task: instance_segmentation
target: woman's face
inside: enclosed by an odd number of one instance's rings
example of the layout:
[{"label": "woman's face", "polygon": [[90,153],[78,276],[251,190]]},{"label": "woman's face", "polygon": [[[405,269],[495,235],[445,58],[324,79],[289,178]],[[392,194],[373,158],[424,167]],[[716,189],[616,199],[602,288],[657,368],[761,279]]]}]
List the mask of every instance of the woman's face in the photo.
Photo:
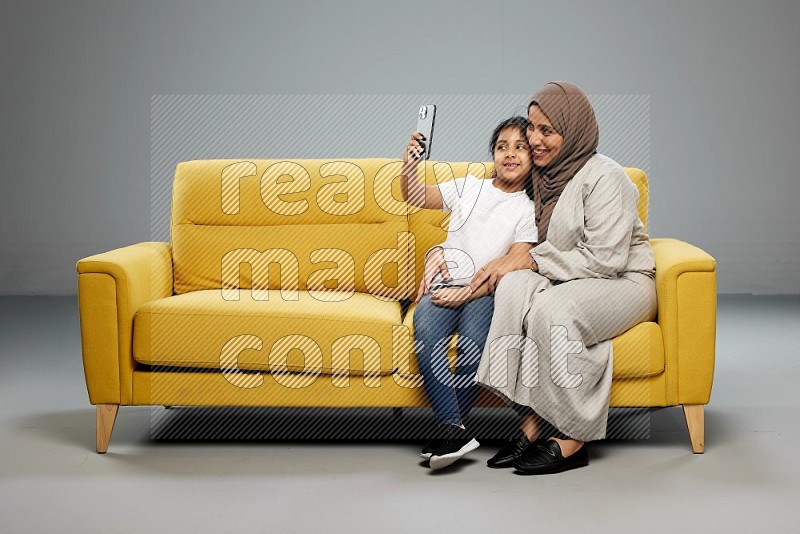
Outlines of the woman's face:
[{"label": "woman's face", "polygon": [[533,164],[538,167],[545,167],[555,161],[561,151],[564,141],[563,136],[556,131],[549,120],[537,105],[534,105],[529,108],[528,118],[529,122],[527,133],[528,140],[532,150],[533,158]]}]

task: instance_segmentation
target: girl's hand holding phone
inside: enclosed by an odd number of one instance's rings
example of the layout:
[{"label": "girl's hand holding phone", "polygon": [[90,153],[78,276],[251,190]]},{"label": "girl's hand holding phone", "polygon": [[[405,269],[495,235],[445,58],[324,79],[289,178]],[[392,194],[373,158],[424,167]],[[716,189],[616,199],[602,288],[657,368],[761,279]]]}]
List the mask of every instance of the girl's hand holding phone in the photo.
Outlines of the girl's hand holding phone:
[{"label": "girl's hand holding phone", "polygon": [[425,139],[423,135],[417,132],[412,132],[408,143],[404,151],[402,160],[404,164],[408,164],[412,163],[416,165],[424,154],[425,148]]},{"label": "girl's hand holding phone", "polygon": [[401,192],[404,200],[413,206],[428,209],[442,209],[443,205],[441,194],[438,185],[425,186],[425,179],[420,180],[418,176],[418,167],[424,169],[424,161],[426,148],[429,144],[424,135],[413,131],[403,153],[401,177]]}]

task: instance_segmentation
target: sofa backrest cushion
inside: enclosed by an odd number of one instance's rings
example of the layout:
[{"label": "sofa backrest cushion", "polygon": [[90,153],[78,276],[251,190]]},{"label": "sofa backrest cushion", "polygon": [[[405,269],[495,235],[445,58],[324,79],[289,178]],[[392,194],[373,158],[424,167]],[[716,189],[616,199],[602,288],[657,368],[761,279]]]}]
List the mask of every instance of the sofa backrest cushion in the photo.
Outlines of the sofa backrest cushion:
[{"label": "sofa backrest cushion", "polygon": [[334,289],[372,293],[380,298],[401,298],[413,292],[413,263],[414,245],[408,232],[406,204],[402,202],[399,190],[400,162],[392,159],[332,160],[207,160],[183,162],[177,166],[174,183],[171,226],[176,294],[205,289],[222,289],[237,294],[239,288],[254,288],[254,297],[269,289],[285,289],[289,299],[293,291]]},{"label": "sofa backrest cushion", "polygon": [[625,168],[625,170],[631,180],[636,186],[639,193],[639,197],[637,209],[640,218],[644,226],[644,231],[647,231],[649,208],[649,188],[648,177],[641,169],[635,168]]},{"label": "sofa backrest cushion", "polygon": [[[235,299],[239,288],[254,289],[254,297],[266,294],[266,289],[285,289],[287,299],[296,290],[339,290],[371,293],[379,298],[413,298],[422,275],[424,252],[445,239],[450,215],[437,210],[421,210],[402,203],[399,188],[400,161],[393,159],[340,160],[201,160],[178,163],[174,180],[171,229],[176,294],[205,289],[222,289]],[[428,184],[440,183],[469,174],[485,179],[493,173],[493,163],[426,162],[425,179]],[[639,169],[625,168],[639,192],[638,211],[646,229],[649,197],[647,176]]]}]

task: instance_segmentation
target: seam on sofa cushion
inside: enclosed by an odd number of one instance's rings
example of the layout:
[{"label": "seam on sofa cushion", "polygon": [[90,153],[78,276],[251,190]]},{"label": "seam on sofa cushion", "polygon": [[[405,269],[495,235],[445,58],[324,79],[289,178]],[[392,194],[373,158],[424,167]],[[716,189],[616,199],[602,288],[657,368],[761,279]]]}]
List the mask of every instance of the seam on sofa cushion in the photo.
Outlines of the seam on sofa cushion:
[{"label": "seam on sofa cushion", "polygon": [[[268,315],[218,314],[183,313],[181,314],[165,312],[140,311],[136,314],[158,316],[189,317],[217,317],[240,318],[259,318],[272,319],[276,318],[285,319],[297,319],[320,320],[326,320],[325,317],[319,317],[300,315],[292,316],[278,315],[272,314]],[[343,320],[339,322],[345,322],[349,324],[355,323],[360,324],[382,326],[401,326],[399,324],[384,322],[373,322],[357,320],[351,320],[345,321]]]},{"label": "seam on sofa cushion", "polygon": [[[278,374],[288,372],[298,374],[322,374],[332,376],[387,376],[395,373],[397,369],[393,368],[379,371],[377,375],[373,372],[367,373],[363,370],[357,370],[328,367],[323,366],[319,371],[297,370],[307,368],[301,368],[296,365],[289,365],[286,370],[277,370],[270,367],[263,369],[240,369],[240,372],[251,373],[263,373]],[[209,362],[205,362],[190,360],[169,360],[154,362],[153,360],[140,362],[137,360],[140,364],[157,367],[161,366],[174,367],[189,367],[195,370],[204,370],[209,371],[222,372],[221,367],[208,367]]]}]

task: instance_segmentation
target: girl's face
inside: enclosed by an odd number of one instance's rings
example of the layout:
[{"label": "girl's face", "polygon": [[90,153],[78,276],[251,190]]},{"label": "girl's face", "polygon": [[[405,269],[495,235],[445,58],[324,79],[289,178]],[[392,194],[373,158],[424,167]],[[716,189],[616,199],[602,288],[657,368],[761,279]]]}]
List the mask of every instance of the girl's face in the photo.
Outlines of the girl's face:
[{"label": "girl's face", "polygon": [[501,182],[514,187],[518,190],[523,188],[530,174],[532,166],[530,147],[526,139],[525,133],[516,127],[509,127],[502,130],[499,134],[494,149],[494,161],[497,178]]},{"label": "girl's face", "polygon": [[556,131],[549,120],[537,105],[530,106],[528,117],[529,123],[527,133],[527,137],[532,150],[533,160],[533,165],[540,167],[545,167],[555,161],[561,151],[564,141],[563,136]]}]

